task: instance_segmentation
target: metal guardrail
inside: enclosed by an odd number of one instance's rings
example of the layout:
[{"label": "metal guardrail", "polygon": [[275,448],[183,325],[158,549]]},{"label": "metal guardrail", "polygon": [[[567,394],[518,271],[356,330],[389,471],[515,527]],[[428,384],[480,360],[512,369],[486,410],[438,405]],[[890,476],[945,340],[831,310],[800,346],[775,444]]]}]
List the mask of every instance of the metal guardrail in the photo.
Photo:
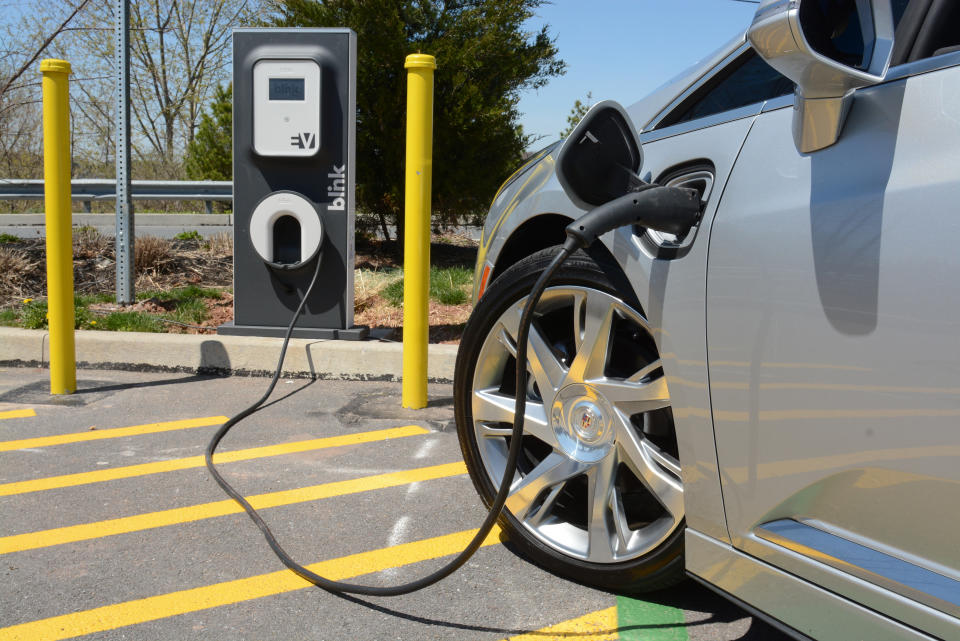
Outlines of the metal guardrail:
[{"label": "metal guardrail", "polygon": [[[131,197],[135,200],[203,200],[206,213],[212,213],[212,205],[213,201],[232,202],[232,181],[177,181],[133,180],[131,184]],[[71,200],[82,202],[85,213],[90,212],[92,201],[111,200],[116,199],[116,179],[75,179],[71,181]],[[42,200],[44,196],[44,181],[40,179],[0,179],[0,200]]]}]

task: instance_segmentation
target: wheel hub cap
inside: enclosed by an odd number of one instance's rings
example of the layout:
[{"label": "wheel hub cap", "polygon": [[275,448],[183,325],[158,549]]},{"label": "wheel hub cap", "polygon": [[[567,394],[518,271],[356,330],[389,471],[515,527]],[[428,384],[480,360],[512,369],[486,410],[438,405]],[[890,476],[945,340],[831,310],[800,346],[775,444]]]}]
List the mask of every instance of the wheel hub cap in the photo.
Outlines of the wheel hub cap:
[{"label": "wheel hub cap", "polygon": [[605,457],[615,442],[613,424],[614,410],[596,390],[585,384],[574,384],[563,388],[557,395],[551,408],[551,424],[561,449],[569,456],[578,461],[589,463],[598,461]]}]

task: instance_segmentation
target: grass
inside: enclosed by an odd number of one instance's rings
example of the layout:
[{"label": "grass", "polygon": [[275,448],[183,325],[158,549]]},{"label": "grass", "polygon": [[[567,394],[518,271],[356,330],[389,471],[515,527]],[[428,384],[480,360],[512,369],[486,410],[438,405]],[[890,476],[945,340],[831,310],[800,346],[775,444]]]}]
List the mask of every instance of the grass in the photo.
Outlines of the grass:
[{"label": "grass", "polygon": [[101,293],[95,294],[81,294],[75,296],[75,307],[87,307],[92,304],[103,303],[111,303],[115,302],[115,297],[113,294]]},{"label": "grass", "polygon": [[198,324],[206,319],[208,315],[206,306],[201,299],[195,299],[191,300],[178,302],[173,314],[172,320],[176,320],[183,323],[192,324]]},{"label": "grass", "polygon": [[19,322],[17,314],[14,309],[5,309],[0,311],[0,326],[19,326]]},{"label": "grass", "polygon": [[6,233],[0,233],[0,244],[15,243],[20,241],[20,238],[14,235]]},{"label": "grass", "polygon": [[[429,299],[447,305],[459,305],[467,302],[470,298],[473,274],[471,270],[465,267],[452,267],[444,268],[431,266],[430,273],[430,280]],[[403,298],[404,281],[402,277],[390,283],[379,292],[391,305],[398,307],[402,306]]]},{"label": "grass", "polygon": [[166,328],[164,324],[155,317],[141,312],[130,311],[132,312],[114,312],[104,317],[98,321],[96,328],[111,331],[163,332]]},{"label": "grass", "polygon": [[[75,329],[118,331],[165,332],[168,328],[167,320],[194,325],[203,322],[208,315],[204,299],[219,299],[223,296],[220,290],[192,285],[167,291],[148,291],[138,293],[137,299],[141,301],[150,299],[172,305],[171,311],[155,314],[133,310],[121,310],[100,314],[90,306],[101,303],[113,303],[116,298],[111,294],[76,295],[74,301]],[[46,300],[25,299],[13,308],[0,310],[0,325],[36,329],[48,328],[48,305]]]},{"label": "grass", "polygon": [[160,290],[140,292],[136,294],[137,300],[155,299],[161,301],[188,301],[204,299],[218,299],[222,298],[222,290],[211,288],[204,288],[194,285],[190,285],[185,287],[168,290]]},{"label": "grass", "polygon": [[367,301],[380,294],[383,288],[402,275],[402,270],[394,268],[389,268],[385,269],[356,269],[354,278],[355,288],[355,301]]}]

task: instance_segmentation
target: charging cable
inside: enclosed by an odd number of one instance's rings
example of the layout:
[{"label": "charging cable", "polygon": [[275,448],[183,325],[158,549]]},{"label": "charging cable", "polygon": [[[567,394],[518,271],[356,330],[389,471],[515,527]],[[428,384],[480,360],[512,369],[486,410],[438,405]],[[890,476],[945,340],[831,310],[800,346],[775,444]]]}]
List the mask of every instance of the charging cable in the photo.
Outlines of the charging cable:
[{"label": "charging cable", "polygon": [[409,594],[436,583],[462,567],[483,543],[499,517],[512,486],[522,445],[526,396],[528,373],[526,366],[528,336],[535,308],[549,281],[569,256],[577,250],[587,248],[604,233],[625,225],[652,223],[648,226],[668,231],[688,229],[700,218],[700,199],[697,192],[689,189],[644,185],[642,190],[629,193],[595,209],[570,224],[566,229],[567,239],[552,261],[536,281],[527,299],[521,319],[516,344],[516,397],[513,427],[501,484],[485,518],[472,540],[455,558],[432,573],[417,580],[394,586],[370,586],[331,580],[319,575],[293,560],[281,546],[263,519],[244,497],[226,481],[213,464],[213,455],[222,438],[239,422],[259,410],[271,395],[280,377],[285,356],[293,330],[320,273],[321,259],[317,257],[317,267],[286,331],[275,371],[266,391],[260,399],[225,422],[214,435],[205,452],[206,466],[220,487],[243,508],[261,531],[271,548],[286,567],[308,582],[330,592],[382,597]]}]

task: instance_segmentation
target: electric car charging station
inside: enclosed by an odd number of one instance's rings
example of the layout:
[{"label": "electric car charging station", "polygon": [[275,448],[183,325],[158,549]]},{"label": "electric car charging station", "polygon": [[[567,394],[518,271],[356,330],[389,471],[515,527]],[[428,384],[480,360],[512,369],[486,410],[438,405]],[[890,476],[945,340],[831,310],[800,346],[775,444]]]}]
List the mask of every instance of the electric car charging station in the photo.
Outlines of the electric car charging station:
[{"label": "electric car charging station", "polygon": [[220,334],[270,336],[283,336],[291,315],[314,280],[317,284],[309,294],[292,336],[299,338],[358,340],[368,335],[366,327],[354,327],[354,285],[356,34],[348,29],[303,29],[252,28],[233,31],[234,142],[234,320],[217,328]]},{"label": "electric car charging station", "polygon": [[[352,326],[355,36],[349,29],[244,29],[235,38],[235,320],[221,334],[280,336],[278,361],[232,359],[260,341],[138,335],[105,339],[90,332],[57,346],[53,334],[74,330],[69,242],[70,220],[68,62],[45,59],[43,87],[48,213],[60,253],[61,310],[49,302],[49,333],[0,332],[14,357],[0,360],[1,551],[7,590],[0,590],[0,639],[68,639],[130,627],[123,638],[501,638],[681,638],[710,641],[718,638],[925,641],[960,639],[960,566],[955,539],[957,487],[958,305],[945,292],[960,269],[951,203],[960,198],[960,180],[952,170],[960,123],[960,27],[960,4],[949,0],[761,0],[748,30],[640,103],[597,102],[564,139],[535,154],[503,183],[493,200],[476,255],[474,307],[458,344],[452,378],[432,377],[433,414],[399,401],[397,376],[315,368],[312,355],[397,356],[397,345],[290,342],[292,336],[361,340],[366,330]],[[274,570],[250,527],[237,527],[238,510],[189,473],[205,464],[216,483],[247,513],[287,571]],[[390,607],[347,596],[409,596],[446,578],[445,587]],[[410,54],[404,67],[431,70],[421,89],[432,93],[433,55]],[[925,251],[896,237],[906,227],[928,229]],[[84,368],[129,369],[75,381],[76,352]],[[208,376],[210,362],[225,362],[236,377]],[[225,439],[231,428],[262,409],[259,421]],[[215,430],[202,458],[195,454],[206,428]],[[283,369],[288,346],[306,363]],[[450,576],[479,550],[482,557],[461,576]],[[265,393],[253,378],[274,367]],[[46,346],[51,360],[49,389],[42,379]]]}]

